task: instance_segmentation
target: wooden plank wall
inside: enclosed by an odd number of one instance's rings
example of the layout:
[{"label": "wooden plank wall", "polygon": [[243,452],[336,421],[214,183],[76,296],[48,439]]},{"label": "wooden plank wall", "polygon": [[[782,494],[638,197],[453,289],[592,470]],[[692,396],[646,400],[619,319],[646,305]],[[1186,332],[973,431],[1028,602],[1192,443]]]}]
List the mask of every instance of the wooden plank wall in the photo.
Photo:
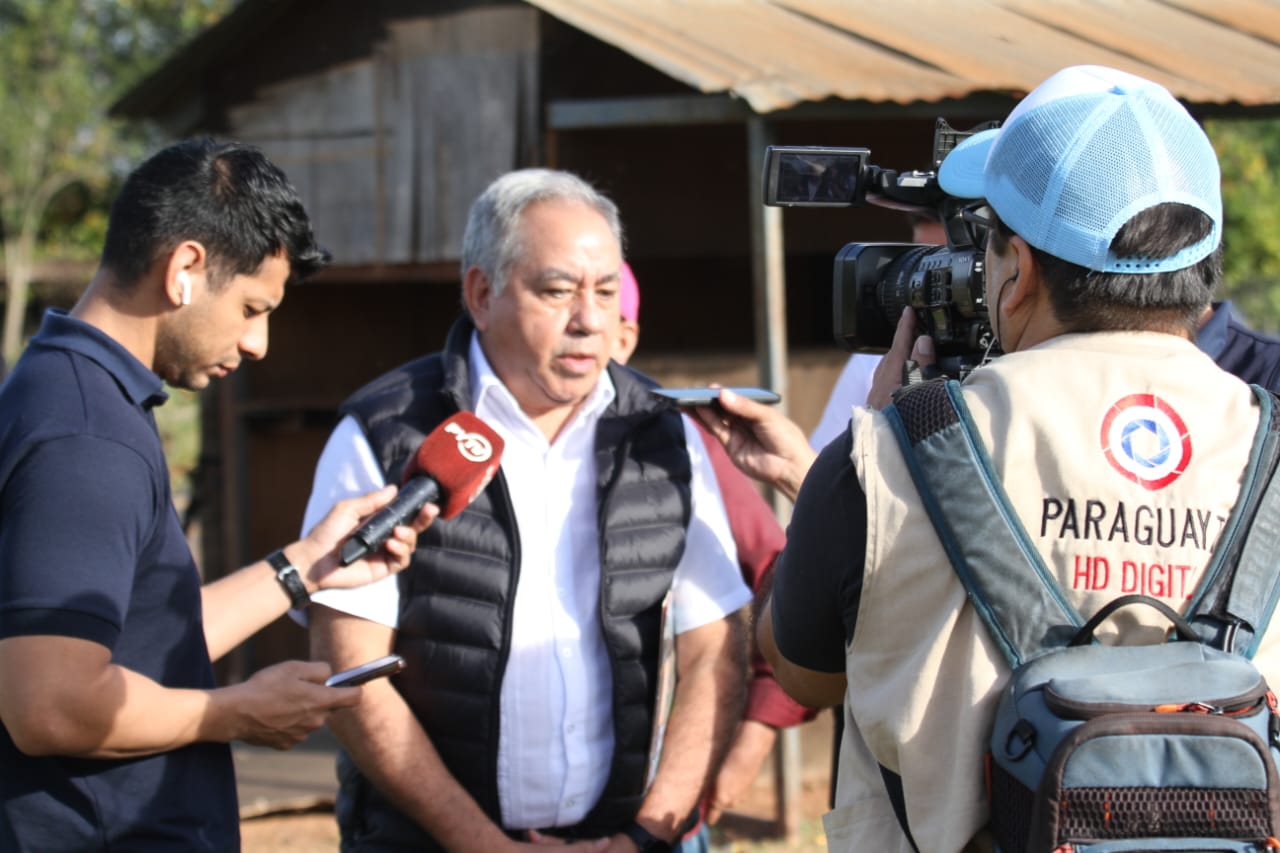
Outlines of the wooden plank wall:
[{"label": "wooden plank wall", "polygon": [[536,11],[528,7],[480,7],[445,15],[388,22],[388,39],[374,46],[372,56],[263,88],[256,100],[228,109],[232,137],[259,144],[290,176],[311,213],[317,233],[340,265],[355,266],[427,263],[457,260],[468,205],[496,175],[536,161],[537,113]]}]

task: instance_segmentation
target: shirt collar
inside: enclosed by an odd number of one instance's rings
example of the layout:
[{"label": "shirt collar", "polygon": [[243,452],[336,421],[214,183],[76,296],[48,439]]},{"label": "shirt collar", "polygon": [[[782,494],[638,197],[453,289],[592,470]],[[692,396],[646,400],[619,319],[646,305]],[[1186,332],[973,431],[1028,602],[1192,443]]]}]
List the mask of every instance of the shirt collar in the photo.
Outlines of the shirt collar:
[{"label": "shirt collar", "polygon": [[[468,368],[471,392],[471,411],[478,413],[487,400],[491,404],[502,401],[501,406],[528,421],[518,402],[493,369],[480,344],[478,331],[473,331],[469,348]],[[580,418],[594,418],[603,413],[616,397],[616,390],[607,370],[602,370],[595,386],[569,423]]]},{"label": "shirt collar", "polygon": [[64,310],[51,308],[46,311],[40,329],[30,342],[32,346],[71,351],[90,359],[110,373],[133,403],[148,410],[162,404],[168,399],[162,380],[114,339],[99,329],[71,316]]}]

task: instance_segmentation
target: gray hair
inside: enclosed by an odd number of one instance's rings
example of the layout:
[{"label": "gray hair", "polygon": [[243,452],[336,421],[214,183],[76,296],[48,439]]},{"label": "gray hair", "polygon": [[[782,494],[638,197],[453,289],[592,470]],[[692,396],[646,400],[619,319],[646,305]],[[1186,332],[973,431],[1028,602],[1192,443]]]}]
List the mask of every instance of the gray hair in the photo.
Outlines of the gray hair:
[{"label": "gray hair", "polygon": [[541,168],[530,168],[505,173],[493,181],[471,206],[463,238],[461,272],[464,280],[468,269],[474,266],[480,269],[492,285],[495,296],[505,288],[509,271],[527,248],[521,244],[520,216],[528,206],[541,201],[562,200],[582,203],[594,209],[605,219],[620,247],[623,239],[621,222],[616,205],[581,178],[568,172]]}]

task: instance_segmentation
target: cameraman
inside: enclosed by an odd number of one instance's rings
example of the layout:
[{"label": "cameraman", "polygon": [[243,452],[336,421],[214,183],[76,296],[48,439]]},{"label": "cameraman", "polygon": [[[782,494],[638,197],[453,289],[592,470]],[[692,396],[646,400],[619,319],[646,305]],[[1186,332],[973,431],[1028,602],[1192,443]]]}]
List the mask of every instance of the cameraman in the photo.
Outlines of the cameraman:
[{"label": "cameraman", "polygon": [[[1248,386],[1216,366],[1194,343],[1197,324],[1220,277],[1221,204],[1217,158],[1202,130],[1168,91],[1148,81],[1108,68],[1085,66],[1061,70],[1028,94],[1000,128],[973,137],[954,150],[939,170],[940,186],[954,197],[986,199],[965,214],[986,254],[986,295],[994,330],[1006,355],[969,374],[962,391],[998,475],[1034,545],[1078,611],[1087,616],[1121,594],[1120,570],[1095,586],[1075,572],[1077,560],[1105,558],[1111,566],[1178,566],[1182,575],[1159,598],[1180,611],[1210,556],[1218,530],[1149,541],[1134,529],[1135,508],[1168,518],[1227,518],[1236,500],[1261,410]],[[1009,673],[940,546],[885,417],[872,409],[855,409],[851,429],[814,457],[799,429],[776,413],[725,391],[720,408],[698,413],[743,469],[797,498],[792,525],[757,632],[783,688],[806,705],[844,704],[846,721],[835,810],[824,818],[830,850],[909,851],[940,851],[989,849],[982,763],[998,693]],[[871,404],[885,404],[907,357],[930,363],[932,343],[922,336],[912,345],[915,318],[908,309],[877,375]],[[1136,610],[1110,622],[1104,641],[1160,639],[1166,626],[1154,611]],[[1254,659],[1272,684],[1280,677],[1274,627]],[[1050,518],[1050,501],[1079,511],[1078,525]],[[1123,426],[1124,441],[1109,441],[1103,421]]]}]

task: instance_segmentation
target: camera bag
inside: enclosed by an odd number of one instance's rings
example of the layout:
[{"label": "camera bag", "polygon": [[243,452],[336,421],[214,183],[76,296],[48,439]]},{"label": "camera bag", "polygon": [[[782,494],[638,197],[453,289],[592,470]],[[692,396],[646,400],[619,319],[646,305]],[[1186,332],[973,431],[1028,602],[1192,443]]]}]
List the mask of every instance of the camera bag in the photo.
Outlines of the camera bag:
[{"label": "camera bag", "polygon": [[[1274,476],[1280,445],[1280,413],[1273,395],[1254,386],[1263,412],[1236,505],[1183,616],[1154,597],[1135,595],[1116,598],[1086,622],[1068,602],[1010,504],[954,380],[936,380],[905,387],[885,410],[932,523],[970,600],[1013,671],[1001,695],[986,759],[989,825],[1001,853],[1114,853],[1121,851],[1280,851],[1280,717],[1275,696],[1251,660],[1267,627],[1280,590],[1280,491]],[[1094,630],[1118,608],[1137,606],[1156,607],[1173,625],[1173,638],[1156,645],[1103,645],[1094,641]]]}]

